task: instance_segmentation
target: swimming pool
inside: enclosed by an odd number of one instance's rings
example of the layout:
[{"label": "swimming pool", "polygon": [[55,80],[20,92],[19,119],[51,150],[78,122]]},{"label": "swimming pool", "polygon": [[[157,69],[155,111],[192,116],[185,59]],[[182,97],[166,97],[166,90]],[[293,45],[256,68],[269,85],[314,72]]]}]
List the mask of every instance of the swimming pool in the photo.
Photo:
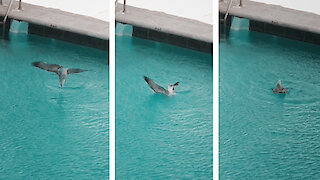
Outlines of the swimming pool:
[{"label": "swimming pool", "polygon": [[[9,35],[10,41],[0,39],[0,72],[1,76],[0,114],[0,179],[104,179],[108,179],[108,79],[107,52],[63,42],[52,39],[26,34],[25,27],[20,30],[14,29]],[[87,69],[89,71],[69,76],[63,88],[60,88],[58,76],[54,73],[46,72],[30,65],[35,61],[41,61],[49,63],[57,63],[66,67]]]},{"label": "swimming pool", "polygon": [[[320,128],[320,85],[319,81],[320,57],[320,47],[306,43],[255,32],[248,32],[248,20],[242,20],[235,18],[230,33],[229,40],[221,39],[220,44],[220,179],[320,179],[319,148],[320,140],[319,136]],[[282,85],[288,89],[288,93],[284,95],[276,95],[271,92],[278,80],[282,80]]]},{"label": "swimming pool", "polygon": [[[128,25],[117,24],[116,30],[116,175],[117,179],[191,179],[195,178],[206,179],[212,179],[212,81],[212,55],[143,39],[131,37],[132,27]],[[153,93],[143,78],[144,74],[166,88],[168,84],[180,83],[176,88],[176,95],[169,97]]]}]

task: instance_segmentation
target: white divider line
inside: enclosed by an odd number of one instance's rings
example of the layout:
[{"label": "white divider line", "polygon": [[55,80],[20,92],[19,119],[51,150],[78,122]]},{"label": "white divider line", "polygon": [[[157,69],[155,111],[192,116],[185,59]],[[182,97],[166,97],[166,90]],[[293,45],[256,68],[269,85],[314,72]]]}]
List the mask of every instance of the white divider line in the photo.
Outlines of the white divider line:
[{"label": "white divider line", "polygon": [[219,35],[219,30],[218,32],[219,24],[218,19],[219,13],[218,15],[219,9],[219,2],[217,1],[213,1],[213,10],[212,8],[213,14],[213,179],[215,180],[219,180],[219,39],[218,41]]},{"label": "white divider line", "polygon": [[109,179],[111,180],[115,180],[115,4],[114,0],[109,0]]}]

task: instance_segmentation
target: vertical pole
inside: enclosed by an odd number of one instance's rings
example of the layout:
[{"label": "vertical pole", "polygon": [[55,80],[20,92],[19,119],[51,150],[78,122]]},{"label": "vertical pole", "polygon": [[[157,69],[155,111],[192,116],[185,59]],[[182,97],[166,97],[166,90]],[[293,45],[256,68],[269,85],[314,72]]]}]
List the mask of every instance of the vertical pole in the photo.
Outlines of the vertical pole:
[{"label": "vertical pole", "polygon": [[243,0],[240,0],[239,6],[242,7],[243,6],[242,1]]},{"label": "vertical pole", "polygon": [[19,0],[19,5],[18,9],[21,10],[22,10],[21,4],[21,0]]},{"label": "vertical pole", "polygon": [[126,10],[126,0],[124,0],[123,10],[123,14]]}]

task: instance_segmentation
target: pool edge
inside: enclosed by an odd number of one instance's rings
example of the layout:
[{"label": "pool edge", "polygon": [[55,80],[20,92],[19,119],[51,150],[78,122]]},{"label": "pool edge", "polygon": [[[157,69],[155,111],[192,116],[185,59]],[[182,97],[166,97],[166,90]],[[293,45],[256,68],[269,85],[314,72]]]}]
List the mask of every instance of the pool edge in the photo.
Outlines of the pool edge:
[{"label": "pool edge", "polygon": [[[318,20],[320,17],[319,15],[313,13],[286,8],[278,5],[274,5],[257,2],[249,1],[244,1],[244,6],[240,8],[235,4],[230,10],[228,20],[227,26],[231,26],[231,18],[233,17],[244,18],[249,20],[249,30],[273,35],[277,36],[301,41],[315,44],[320,46],[320,23]],[[227,8],[228,3],[223,1],[219,3],[219,15],[220,17],[224,15]]]},{"label": "pool edge", "polygon": [[[6,24],[6,31],[9,31],[10,23],[11,20],[23,21],[28,23],[28,33],[31,34],[47,37],[72,43],[85,46],[108,51],[109,47],[109,23],[92,17],[76,14],[64,11],[58,9],[48,8],[36,5],[26,3],[22,3],[23,10],[21,11],[14,9],[18,6],[18,2],[14,2],[8,17]],[[3,17],[5,11],[7,6],[0,5],[0,17]]]},{"label": "pool edge", "polygon": [[115,15],[116,22],[132,25],[133,27],[133,36],[150,40],[156,41],[190,49],[212,54],[213,52],[213,25],[207,24],[199,21],[176,16],[156,11],[152,11],[147,9],[139,8],[127,5],[125,14],[122,11],[122,6],[124,5],[118,3],[116,6],[116,17]]}]

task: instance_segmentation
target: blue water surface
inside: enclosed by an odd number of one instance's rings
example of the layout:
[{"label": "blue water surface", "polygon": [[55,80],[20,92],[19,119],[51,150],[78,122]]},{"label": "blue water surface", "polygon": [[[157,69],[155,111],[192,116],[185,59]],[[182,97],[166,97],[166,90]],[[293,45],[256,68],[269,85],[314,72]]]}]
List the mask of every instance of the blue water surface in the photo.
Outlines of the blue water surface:
[{"label": "blue water surface", "polygon": [[[8,40],[0,40],[0,71],[1,77],[0,88],[0,179],[108,179],[108,77],[107,52],[50,39],[26,34],[26,29],[12,29]],[[30,66],[33,61],[40,61],[59,64],[71,68],[87,69],[89,71],[68,76],[67,80],[62,90],[59,85],[58,75]],[[17,27],[16,23],[11,27]]]},{"label": "blue water surface", "polygon": [[[248,32],[248,21],[235,19],[228,40],[222,38],[220,42],[220,179],[320,179],[320,81],[319,77],[320,69],[320,46],[255,32]],[[289,92],[285,95],[276,95],[271,92],[279,79]]]},{"label": "blue water surface", "polygon": [[[116,28],[116,148],[116,179],[212,179],[212,106],[212,55],[152,41],[131,37],[132,26],[118,24]],[[178,81],[181,83],[176,88],[176,95],[169,97],[159,94],[155,94],[149,87],[143,79],[144,74],[166,88],[168,84],[172,84]]]}]

